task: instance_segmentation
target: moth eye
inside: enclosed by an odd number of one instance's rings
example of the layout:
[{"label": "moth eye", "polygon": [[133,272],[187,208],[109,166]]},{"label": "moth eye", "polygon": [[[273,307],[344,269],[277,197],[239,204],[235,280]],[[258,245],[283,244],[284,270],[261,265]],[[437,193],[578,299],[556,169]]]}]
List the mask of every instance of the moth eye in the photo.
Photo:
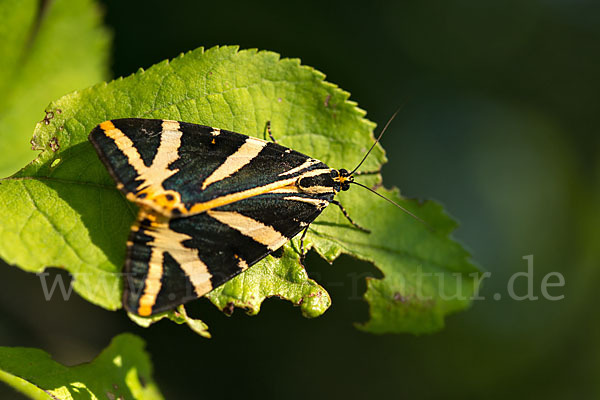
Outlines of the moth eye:
[{"label": "moth eye", "polygon": [[341,176],[346,176],[348,175],[348,171],[345,169],[340,169],[339,172]]},{"label": "moth eye", "polygon": [[344,183],[342,186],[342,190],[345,191],[349,190],[350,186],[348,183]]},{"label": "moth eye", "polygon": [[335,178],[339,176],[339,172],[336,170],[331,170],[330,175],[333,178]]}]

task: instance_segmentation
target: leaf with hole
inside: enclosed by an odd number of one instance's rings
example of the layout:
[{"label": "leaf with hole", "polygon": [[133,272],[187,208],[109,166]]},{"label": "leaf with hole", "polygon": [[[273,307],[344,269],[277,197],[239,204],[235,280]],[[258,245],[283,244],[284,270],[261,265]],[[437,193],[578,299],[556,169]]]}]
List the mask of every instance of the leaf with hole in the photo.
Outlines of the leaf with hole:
[{"label": "leaf with hole", "polygon": [[[273,52],[249,50],[240,51],[235,47],[216,47],[208,50],[198,49],[127,77],[69,94],[51,103],[48,109],[56,114],[49,124],[38,124],[34,133],[34,143],[45,144],[55,137],[60,147],[56,152],[48,148],[34,161],[13,177],[0,181],[0,199],[6,206],[0,210],[0,256],[28,271],[41,271],[46,266],[61,266],[73,273],[75,290],[85,298],[108,309],[120,309],[121,275],[128,232],[136,214],[136,208],[121,195],[87,139],[92,128],[104,120],[134,117],[171,119],[212,126],[262,138],[265,122],[269,120],[279,143],[321,160],[331,167],[352,169],[373,143],[374,124],[364,118],[365,113],[349,100],[349,94],[324,80],[324,75],[294,59],[281,59]],[[366,296],[370,306],[371,319],[360,327],[371,332],[432,332],[442,327],[444,315],[468,307],[470,294],[476,289],[477,268],[470,263],[468,253],[448,236],[456,224],[433,202],[419,203],[401,198],[397,190],[378,190],[427,222],[431,229],[362,188],[355,187],[337,197],[357,223],[370,229],[372,233],[367,234],[352,227],[336,208],[328,207],[309,228],[306,243],[329,262],[344,253],[372,263],[384,273],[384,279],[370,279]],[[291,248],[299,249],[296,237],[281,259],[269,257],[209,295],[209,299],[224,311],[240,306],[255,314],[266,297],[277,296],[301,305],[306,316],[318,316],[329,307],[329,296],[324,289],[306,276]],[[385,161],[384,151],[378,144],[361,169],[378,170]],[[379,175],[356,178],[369,187],[381,185]],[[447,296],[439,289],[457,288],[454,296]]]}]

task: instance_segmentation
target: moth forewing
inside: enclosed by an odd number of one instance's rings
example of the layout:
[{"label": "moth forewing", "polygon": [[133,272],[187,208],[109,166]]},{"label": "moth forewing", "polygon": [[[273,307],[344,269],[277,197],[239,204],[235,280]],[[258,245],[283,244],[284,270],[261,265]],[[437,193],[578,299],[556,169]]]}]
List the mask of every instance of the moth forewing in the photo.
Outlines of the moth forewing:
[{"label": "moth forewing", "polygon": [[342,207],[334,199],[335,194],[347,188],[347,176],[317,160],[280,145],[217,128],[175,121],[128,118],[103,122],[90,132],[90,140],[122,192],[141,209],[129,237],[125,271],[126,279],[123,302],[126,309],[141,316],[146,316],[171,309],[182,303],[201,296],[226,282],[263,258],[305,229],[331,202]]}]

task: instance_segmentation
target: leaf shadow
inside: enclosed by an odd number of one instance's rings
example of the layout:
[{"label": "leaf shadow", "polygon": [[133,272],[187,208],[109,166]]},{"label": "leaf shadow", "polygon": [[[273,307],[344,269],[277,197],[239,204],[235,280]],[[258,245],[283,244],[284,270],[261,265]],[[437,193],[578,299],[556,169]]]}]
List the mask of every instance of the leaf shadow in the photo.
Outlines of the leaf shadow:
[{"label": "leaf shadow", "polygon": [[[87,232],[87,237],[107,258],[115,267],[115,272],[119,272],[124,262],[126,248],[125,244],[136,213],[135,206],[126,200],[118,190],[97,156],[91,144],[84,142],[73,146],[59,153],[60,160],[56,166],[57,159],[47,162],[40,171],[46,172],[46,178],[40,180],[52,190],[76,212]],[[79,240],[85,240],[84,236]]]},{"label": "leaf shadow", "polygon": [[319,220],[312,222],[311,225],[333,227],[343,229],[357,230],[360,231],[360,230],[348,223],[340,223],[328,221],[317,221]]}]

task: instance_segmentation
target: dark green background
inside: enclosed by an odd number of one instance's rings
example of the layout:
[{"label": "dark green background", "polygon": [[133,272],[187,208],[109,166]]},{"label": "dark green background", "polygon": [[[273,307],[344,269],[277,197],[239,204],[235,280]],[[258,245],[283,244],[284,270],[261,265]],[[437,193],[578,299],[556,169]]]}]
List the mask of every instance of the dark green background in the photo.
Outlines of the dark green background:
[{"label": "dark green background", "polygon": [[[253,397],[299,399],[316,397],[341,398],[597,398],[600,394],[600,320],[598,316],[600,165],[599,117],[600,69],[600,7],[590,0],[486,1],[395,1],[212,2],[104,1],[107,24],[114,32],[113,73],[116,78],[196,47],[229,44],[276,51],[285,57],[295,57],[327,74],[327,79],[348,90],[372,120],[382,125],[401,104],[407,102],[382,141],[390,160],[383,170],[385,185],[400,187],[405,196],[437,199],[462,223],[454,236],[470,248],[477,263],[491,273],[480,294],[487,299],[474,302],[472,309],[448,318],[446,330],[430,336],[393,335],[375,336],[355,330],[351,323],[367,319],[367,305],[359,299],[365,284],[352,285],[362,275],[380,276],[372,266],[342,256],[332,267],[312,255],[307,260],[309,273],[330,291],[334,304],[324,316],[313,321],[302,318],[298,309],[275,299],[267,301],[258,317],[248,317],[239,310],[229,319],[201,299],[190,310],[208,323],[215,338],[205,341],[186,328],[163,322],[149,329],[138,328],[122,313],[107,312],[80,299],[44,301],[38,277],[2,264],[0,343],[43,348],[60,361],[70,364],[90,360],[118,333],[130,330],[146,338],[160,388],[168,399]],[[511,301],[506,290],[510,275],[526,269],[525,255],[534,255],[534,289],[539,301]],[[541,299],[540,286],[544,274],[554,271],[564,274],[565,288],[551,288],[550,294],[566,296],[561,302]],[[0,398],[20,398],[2,386]],[[518,279],[517,294],[526,292],[525,279]]]}]

